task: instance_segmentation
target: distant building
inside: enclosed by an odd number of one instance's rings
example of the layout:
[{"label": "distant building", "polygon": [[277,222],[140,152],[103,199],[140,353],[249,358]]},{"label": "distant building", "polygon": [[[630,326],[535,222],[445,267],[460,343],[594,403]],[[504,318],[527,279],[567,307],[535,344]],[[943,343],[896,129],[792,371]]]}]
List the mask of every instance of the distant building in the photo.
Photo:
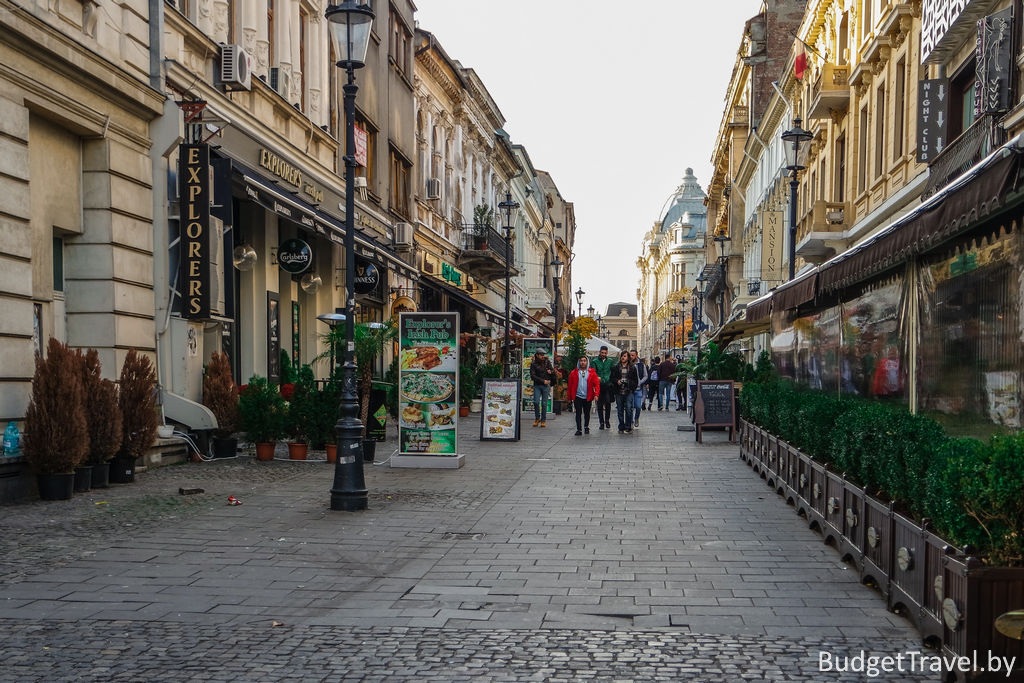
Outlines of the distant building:
[{"label": "distant building", "polygon": [[617,302],[609,305],[604,316],[600,319],[600,323],[606,328],[605,338],[613,344],[624,350],[636,350],[638,341],[637,312],[637,305],[623,302]]}]

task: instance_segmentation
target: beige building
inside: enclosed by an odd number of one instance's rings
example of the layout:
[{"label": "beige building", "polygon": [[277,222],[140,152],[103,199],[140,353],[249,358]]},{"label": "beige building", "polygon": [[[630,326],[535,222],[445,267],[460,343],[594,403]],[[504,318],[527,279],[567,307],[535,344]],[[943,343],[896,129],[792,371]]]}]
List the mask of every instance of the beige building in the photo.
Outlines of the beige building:
[{"label": "beige building", "polygon": [[[208,426],[209,416],[198,404],[203,361],[215,350],[227,350],[240,383],[255,374],[279,379],[283,364],[309,364],[324,348],[318,337],[329,329],[316,318],[345,306],[344,201],[344,122],[341,89],[346,75],[333,63],[323,3],[268,4],[264,1],[237,5],[202,2],[165,5],[160,78],[171,97],[155,130],[154,176],[162,179],[157,184],[155,242],[165,246],[155,264],[156,329],[166,415],[193,427]],[[397,247],[412,244],[408,227],[413,217],[413,169],[416,153],[413,97],[413,4],[405,0],[376,6],[366,66],[356,71],[357,191],[356,216],[357,321],[378,321],[390,316],[396,294],[414,289],[419,273]],[[181,300],[179,235],[183,201],[178,192],[179,143],[196,139],[210,145],[213,229],[223,230],[222,257],[214,260],[209,278],[219,296],[208,316],[189,318]],[[235,268],[228,255],[249,253]],[[187,118],[198,109],[197,126],[187,125]],[[296,258],[307,263],[306,269],[295,273]],[[328,371],[326,361],[317,366],[320,377]]]},{"label": "beige building", "polygon": [[600,319],[599,323],[606,332],[605,338],[613,344],[623,350],[638,350],[638,327],[637,304],[623,302],[617,302],[608,305],[605,313]]},{"label": "beige building", "polygon": [[41,352],[50,336],[76,347],[98,348],[106,377],[116,377],[128,348],[153,352],[153,222],[150,121],[160,115],[165,94],[151,79],[150,39],[159,34],[160,16],[150,17],[151,3],[128,0],[115,8],[107,3],[0,2],[0,311],[0,420],[21,419],[29,401],[35,354]]}]

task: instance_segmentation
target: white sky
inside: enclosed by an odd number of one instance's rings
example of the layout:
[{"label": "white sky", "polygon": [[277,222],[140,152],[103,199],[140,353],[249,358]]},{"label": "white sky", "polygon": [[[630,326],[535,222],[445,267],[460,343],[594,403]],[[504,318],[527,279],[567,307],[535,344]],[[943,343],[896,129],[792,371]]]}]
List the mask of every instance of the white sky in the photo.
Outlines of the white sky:
[{"label": "white sky", "polygon": [[513,3],[490,0],[415,0],[418,26],[433,33],[450,57],[475,70],[508,121],[505,127],[514,143],[525,145],[536,168],[550,172],[564,198],[574,203],[577,223],[572,291],[584,288],[583,311],[591,304],[602,313],[614,301],[635,302],[639,276],[635,265],[643,238],[690,166],[706,191],[711,169],[710,158],[724,107],[724,98],[746,20],[758,13],[762,0],[519,0]]}]

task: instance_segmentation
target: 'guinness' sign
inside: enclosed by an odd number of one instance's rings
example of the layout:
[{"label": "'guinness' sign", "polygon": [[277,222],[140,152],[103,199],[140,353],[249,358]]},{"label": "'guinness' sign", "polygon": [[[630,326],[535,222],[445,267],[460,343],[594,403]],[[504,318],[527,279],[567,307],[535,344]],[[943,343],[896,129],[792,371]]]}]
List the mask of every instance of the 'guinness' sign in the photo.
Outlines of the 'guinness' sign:
[{"label": "'guinness' sign", "polygon": [[368,261],[357,257],[355,263],[354,291],[358,294],[370,294],[376,290],[380,282],[380,271],[375,265]]},{"label": "'guinness' sign", "polygon": [[285,271],[291,274],[300,274],[306,271],[312,265],[312,252],[310,246],[305,242],[299,239],[288,239],[279,246],[277,258],[280,268]]}]

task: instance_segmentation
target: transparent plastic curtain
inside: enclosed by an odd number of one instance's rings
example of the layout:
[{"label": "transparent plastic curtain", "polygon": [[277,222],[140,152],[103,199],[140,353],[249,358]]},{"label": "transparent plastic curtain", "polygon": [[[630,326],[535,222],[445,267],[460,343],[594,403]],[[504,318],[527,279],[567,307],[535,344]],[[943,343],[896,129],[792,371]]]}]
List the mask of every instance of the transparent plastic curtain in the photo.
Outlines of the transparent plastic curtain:
[{"label": "transparent plastic curtain", "polygon": [[1021,372],[1024,368],[1024,333],[1021,310],[1024,275],[1020,230],[1014,225],[924,258],[921,263],[918,289],[919,315],[918,368],[917,378],[919,411],[939,419],[950,433],[980,436],[1000,430],[1013,430],[1021,428],[1022,396]]},{"label": "transparent plastic curtain", "polygon": [[906,402],[908,394],[908,365],[909,309],[905,287],[906,279],[902,273],[865,289],[857,296],[849,299],[841,305],[841,342],[839,368],[839,391],[844,394]]}]

